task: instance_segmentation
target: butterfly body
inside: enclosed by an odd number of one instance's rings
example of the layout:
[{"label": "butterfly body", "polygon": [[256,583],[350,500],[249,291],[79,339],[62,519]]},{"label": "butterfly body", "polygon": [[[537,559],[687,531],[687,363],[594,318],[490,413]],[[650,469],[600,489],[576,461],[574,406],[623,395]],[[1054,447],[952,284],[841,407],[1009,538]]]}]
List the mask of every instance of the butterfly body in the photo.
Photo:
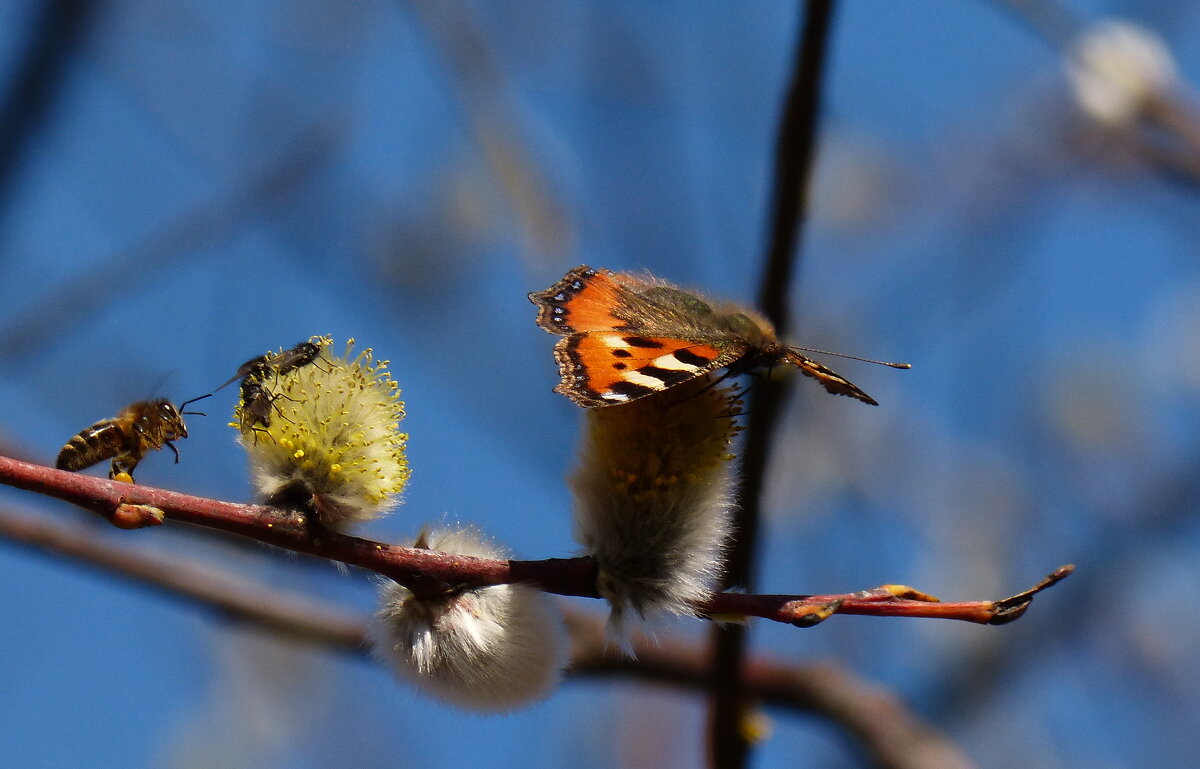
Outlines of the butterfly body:
[{"label": "butterfly body", "polygon": [[788,362],[799,367],[802,372],[819,380],[828,392],[850,396],[874,405],[875,401],[843,377],[779,342],[771,324],[759,314],[732,304],[715,303],[660,281],[581,266],[570,270],[560,281],[546,290],[528,295],[538,309],[538,324],[545,330],[565,337],[554,346],[562,382],[554,389],[585,408],[615,405],[638,399],[727,366],[734,375]]}]

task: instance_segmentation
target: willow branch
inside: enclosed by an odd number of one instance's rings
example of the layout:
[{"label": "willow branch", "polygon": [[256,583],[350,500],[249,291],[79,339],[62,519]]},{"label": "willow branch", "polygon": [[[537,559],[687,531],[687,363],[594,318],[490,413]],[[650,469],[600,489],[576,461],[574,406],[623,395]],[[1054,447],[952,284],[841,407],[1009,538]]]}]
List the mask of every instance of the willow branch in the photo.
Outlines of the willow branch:
[{"label": "willow branch", "polygon": [[[195,603],[225,617],[252,624],[269,632],[329,650],[363,657],[368,649],[367,618],[346,613],[334,605],[299,596],[176,554],[166,555],[119,546],[96,536],[95,531],[0,509],[0,537],[48,554],[60,556]],[[764,705],[820,716],[841,727],[870,756],[874,764],[885,769],[967,769],[971,765],[949,740],[921,721],[887,693],[832,665],[796,666],[761,658],[747,662],[745,682],[750,695]],[[636,660],[619,653],[606,643],[603,621],[580,611],[567,611],[565,617],[572,648],[569,676],[608,679],[625,678],[695,690],[706,687],[711,676],[707,655],[699,646],[670,641],[634,638]]]},{"label": "willow branch", "polygon": [[[418,592],[525,582],[559,595],[598,598],[595,561],[589,557],[530,561],[486,559],[398,546],[315,528],[297,512],[261,505],[227,502],[73,473],[0,456],[0,483],[66,501],[98,514],[123,529],[156,525],[168,519],[246,537],[287,550],[336,561],[368,570],[398,582]],[[1071,567],[1063,567],[1034,588],[1003,600],[945,603],[905,586],[887,586],[854,593],[831,595],[764,595],[721,593],[696,608],[698,613],[715,619],[757,617],[807,628],[835,614],[954,619],[985,624],[999,624],[1016,618],[1027,608],[1034,595],[1070,573]]]}]

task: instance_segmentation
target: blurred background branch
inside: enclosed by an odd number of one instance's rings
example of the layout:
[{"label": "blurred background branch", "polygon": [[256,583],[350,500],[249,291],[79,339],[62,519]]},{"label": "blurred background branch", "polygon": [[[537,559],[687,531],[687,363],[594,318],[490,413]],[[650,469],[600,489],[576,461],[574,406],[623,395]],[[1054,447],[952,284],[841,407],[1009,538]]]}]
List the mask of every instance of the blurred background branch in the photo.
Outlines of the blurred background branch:
[{"label": "blurred background branch", "polygon": [[28,144],[43,130],[46,117],[55,107],[74,54],[86,36],[94,18],[104,10],[106,4],[101,0],[46,0],[35,5],[34,11],[38,16],[31,32],[24,40],[25,51],[9,79],[9,86],[0,98],[0,229],[11,211],[12,190],[22,169],[22,161]]},{"label": "blurred background branch", "polygon": [[202,254],[204,248],[214,246],[270,213],[331,160],[344,135],[344,126],[329,118],[308,127],[280,152],[199,206],[156,228],[133,247],[106,259],[92,269],[83,270],[45,296],[26,301],[26,307],[17,311],[0,332],[0,362],[24,359],[45,348],[52,339],[78,325],[80,319],[122,298],[140,293],[161,279],[165,267]]},{"label": "blurred background branch", "polygon": [[[370,645],[366,618],[345,612],[340,606],[307,598],[187,557],[109,543],[90,528],[51,522],[40,516],[0,509],[0,539],[90,567],[212,611],[224,620],[256,626],[272,634],[335,652],[365,657]],[[949,740],[904,708],[895,698],[831,664],[796,666],[763,659],[751,659],[746,662],[745,689],[750,700],[766,706],[810,714],[842,728],[881,769],[956,769],[972,766]],[[663,684],[695,691],[707,687],[712,677],[707,653],[689,644],[640,636],[635,641],[635,658],[628,657],[606,642],[602,619],[569,609],[565,616],[573,648],[569,676]]]},{"label": "blurred background branch", "polygon": [[[788,332],[793,281],[803,234],[817,140],[823,76],[835,6],[833,0],[811,0],[803,5],[788,88],[783,100],[775,140],[767,254],[759,286],[758,307],[781,334]],[[790,378],[780,380],[764,375],[749,395],[739,499],[723,577],[724,586],[753,589],[766,468]],[[739,769],[747,764],[751,743],[744,723],[747,715],[742,676],[748,631],[745,625],[719,625],[713,629],[714,658],[713,697],[710,719],[710,745],[712,765],[721,769]]]}]

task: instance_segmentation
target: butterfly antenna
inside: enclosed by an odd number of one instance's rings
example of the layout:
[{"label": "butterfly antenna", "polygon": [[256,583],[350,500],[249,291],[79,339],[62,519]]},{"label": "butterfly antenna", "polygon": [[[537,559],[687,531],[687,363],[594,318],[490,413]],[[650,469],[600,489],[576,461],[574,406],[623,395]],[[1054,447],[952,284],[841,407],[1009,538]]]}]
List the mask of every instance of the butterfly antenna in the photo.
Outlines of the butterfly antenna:
[{"label": "butterfly antenna", "polygon": [[789,349],[854,360],[885,366],[898,369],[911,369],[911,364],[900,362],[888,362],[851,355],[812,348],[796,346],[789,346]]}]

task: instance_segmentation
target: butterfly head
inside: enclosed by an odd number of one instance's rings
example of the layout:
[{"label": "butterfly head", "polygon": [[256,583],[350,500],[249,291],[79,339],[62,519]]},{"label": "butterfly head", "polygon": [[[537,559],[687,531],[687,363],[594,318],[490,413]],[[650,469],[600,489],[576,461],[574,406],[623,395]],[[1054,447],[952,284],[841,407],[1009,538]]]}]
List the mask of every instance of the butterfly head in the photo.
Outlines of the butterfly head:
[{"label": "butterfly head", "polygon": [[738,310],[721,316],[723,324],[731,335],[744,340],[750,348],[759,348],[772,346],[777,342],[774,330],[769,321],[753,312],[742,310]]}]

